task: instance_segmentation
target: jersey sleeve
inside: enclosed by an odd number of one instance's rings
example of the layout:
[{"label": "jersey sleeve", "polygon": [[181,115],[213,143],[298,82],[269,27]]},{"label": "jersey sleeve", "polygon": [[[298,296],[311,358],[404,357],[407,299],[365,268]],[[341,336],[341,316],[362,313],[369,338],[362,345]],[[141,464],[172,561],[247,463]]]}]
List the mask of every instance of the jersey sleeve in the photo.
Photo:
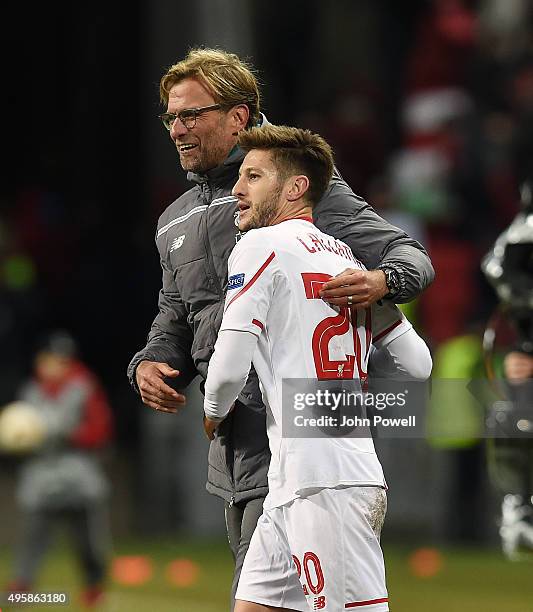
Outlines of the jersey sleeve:
[{"label": "jersey sleeve", "polygon": [[207,416],[214,420],[220,420],[226,416],[245,384],[249,374],[254,351],[257,345],[258,339],[255,334],[232,330],[221,330],[216,341],[214,353],[209,363],[207,379],[205,385],[204,411]]},{"label": "jersey sleeve", "polygon": [[383,300],[382,302],[373,304],[371,309],[372,325],[372,343],[379,348],[385,346],[412,328],[412,325],[395,304],[387,300]]},{"label": "jersey sleeve", "polygon": [[396,337],[385,346],[380,347],[372,346],[369,362],[369,375],[373,378],[383,378],[396,379],[407,378],[421,380],[425,380],[430,376],[432,367],[432,360],[430,351],[423,339],[411,328],[401,335]]},{"label": "jersey sleeve", "polygon": [[220,330],[228,330],[247,331],[259,336],[264,327],[271,302],[278,275],[278,271],[275,251],[266,245],[260,243],[260,238],[247,235],[237,245],[230,256],[228,264],[228,288],[221,327]]}]

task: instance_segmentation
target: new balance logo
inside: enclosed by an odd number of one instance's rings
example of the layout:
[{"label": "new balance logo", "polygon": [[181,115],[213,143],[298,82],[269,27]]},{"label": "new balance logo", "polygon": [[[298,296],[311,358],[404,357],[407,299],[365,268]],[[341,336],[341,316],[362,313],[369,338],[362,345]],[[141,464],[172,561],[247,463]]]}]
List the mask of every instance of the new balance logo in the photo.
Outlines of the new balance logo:
[{"label": "new balance logo", "polygon": [[186,236],[185,235],[181,235],[173,240],[171,244],[170,252],[174,252],[173,251],[178,249],[182,246]]}]

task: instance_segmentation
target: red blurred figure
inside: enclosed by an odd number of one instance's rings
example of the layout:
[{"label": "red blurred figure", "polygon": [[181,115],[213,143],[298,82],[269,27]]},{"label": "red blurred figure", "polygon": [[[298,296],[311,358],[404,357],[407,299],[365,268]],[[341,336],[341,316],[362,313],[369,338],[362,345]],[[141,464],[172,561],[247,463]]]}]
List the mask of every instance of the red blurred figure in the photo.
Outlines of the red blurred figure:
[{"label": "red blurred figure", "polygon": [[68,523],[83,571],[85,584],[82,599],[84,606],[96,605],[102,598],[109,546],[108,499],[109,486],[99,462],[99,451],[110,442],[112,435],[112,414],[105,394],[98,380],[76,356],[76,344],[66,332],[54,332],[48,336],[36,355],[34,365],[34,376],[22,389],[18,399],[35,407],[44,421],[46,435],[43,443],[22,463],[17,490],[17,500],[23,514],[23,533],[18,546],[15,577],[7,589],[28,591],[33,589],[37,572],[49,544],[51,529],[57,522]]}]

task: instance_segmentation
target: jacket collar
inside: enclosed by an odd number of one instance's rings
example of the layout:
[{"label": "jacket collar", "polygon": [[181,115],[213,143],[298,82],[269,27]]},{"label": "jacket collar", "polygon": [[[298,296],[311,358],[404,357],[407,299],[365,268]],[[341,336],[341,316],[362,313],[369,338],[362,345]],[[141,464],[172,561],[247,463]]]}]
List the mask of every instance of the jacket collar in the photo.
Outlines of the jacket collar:
[{"label": "jacket collar", "polygon": [[[207,171],[201,174],[190,172],[187,173],[187,179],[192,182],[199,184],[209,183],[210,184],[217,184],[224,181],[235,174],[235,168],[241,164],[245,156],[244,151],[236,145],[230,152],[224,162],[218,166]],[[269,123],[265,116],[261,112],[259,126],[263,126]]]}]

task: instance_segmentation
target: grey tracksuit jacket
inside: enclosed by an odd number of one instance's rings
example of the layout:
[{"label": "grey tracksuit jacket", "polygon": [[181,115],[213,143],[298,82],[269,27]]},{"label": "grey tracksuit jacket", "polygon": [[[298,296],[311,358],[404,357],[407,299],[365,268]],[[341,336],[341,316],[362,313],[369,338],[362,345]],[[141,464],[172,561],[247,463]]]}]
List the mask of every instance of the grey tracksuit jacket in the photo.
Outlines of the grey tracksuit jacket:
[{"label": "grey tracksuit jacket", "polygon": [[[149,333],[147,345],[133,357],[128,369],[128,377],[135,388],[135,370],[140,361],[149,360],[167,363],[182,372],[177,385],[183,389],[197,373],[205,380],[208,366],[221,321],[227,281],[227,259],[240,236],[236,223],[236,200],[231,195],[244,154],[237,146],[223,164],[202,175],[189,174],[187,178],[196,184],[170,205],[160,217],[156,237],[163,275],[162,288],[159,295],[159,311]],[[384,264],[397,270],[401,280],[401,290],[395,301],[408,302],[433,281],[434,273],[431,263],[423,247],[400,230],[385,221],[336,174],[326,193],[313,212],[315,224],[322,231],[342,240],[350,246],[357,256],[370,270]],[[270,458],[266,433],[265,416],[256,375],[253,371],[234,409],[218,429],[218,434],[210,446],[207,490],[232,503],[264,496],[267,492],[267,471]]]}]

